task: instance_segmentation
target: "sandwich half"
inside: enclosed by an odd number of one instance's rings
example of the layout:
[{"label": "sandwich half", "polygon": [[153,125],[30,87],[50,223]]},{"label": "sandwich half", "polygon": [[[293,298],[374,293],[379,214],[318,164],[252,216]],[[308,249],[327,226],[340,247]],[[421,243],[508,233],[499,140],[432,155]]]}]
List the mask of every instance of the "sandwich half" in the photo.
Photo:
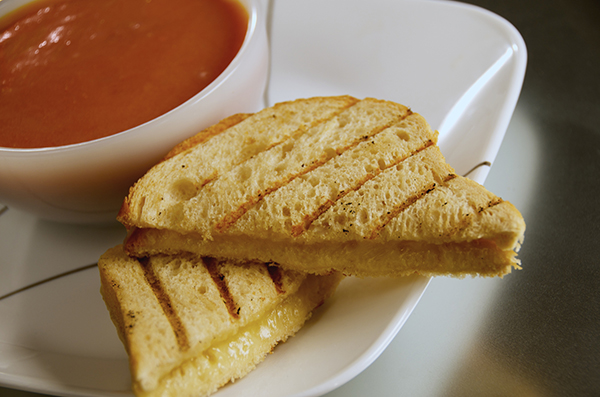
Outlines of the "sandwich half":
[{"label": "sandwich half", "polygon": [[520,266],[517,253],[524,235],[525,224],[518,210],[480,185],[460,175],[446,162],[437,145],[437,134],[420,115],[397,103],[369,98],[361,100],[343,96],[310,98],[281,103],[255,114],[232,116],[178,146],[134,185],[124,202],[118,218],[129,230],[124,249],[132,255],[140,257],[158,253],[192,252],[201,255],[276,262],[284,268],[317,274],[326,274],[333,270],[357,276],[447,275],[461,277],[466,275],[501,276]]},{"label": "sandwich half", "polygon": [[310,316],[312,311],[334,292],[342,277],[339,273],[318,276],[282,269],[271,264],[253,261],[218,260],[210,257],[198,257],[192,254],[160,255],[139,259],[131,258],[123,250],[121,245],[107,251],[99,260],[101,293],[129,357],[133,391],[138,396],[207,396],[226,384],[242,377],[255,368],[276,345],[296,333]]}]

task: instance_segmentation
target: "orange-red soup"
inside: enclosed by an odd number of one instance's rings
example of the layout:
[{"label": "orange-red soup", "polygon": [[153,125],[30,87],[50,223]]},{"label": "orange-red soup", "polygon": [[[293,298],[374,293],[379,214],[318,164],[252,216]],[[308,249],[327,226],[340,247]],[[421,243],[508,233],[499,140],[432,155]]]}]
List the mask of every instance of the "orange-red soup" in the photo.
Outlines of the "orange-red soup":
[{"label": "orange-red soup", "polygon": [[232,0],[41,0],[0,19],[0,146],[19,148],[49,147],[83,142],[117,133],[144,123],[176,107],[192,97],[213,81],[230,63],[242,45],[248,24],[248,14],[240,4]]}]

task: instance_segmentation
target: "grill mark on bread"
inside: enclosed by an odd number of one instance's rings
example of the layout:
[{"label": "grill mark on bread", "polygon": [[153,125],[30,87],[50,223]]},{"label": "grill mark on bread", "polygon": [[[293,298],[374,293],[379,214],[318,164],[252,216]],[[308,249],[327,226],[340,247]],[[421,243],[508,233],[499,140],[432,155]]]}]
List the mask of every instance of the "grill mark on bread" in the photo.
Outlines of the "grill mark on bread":
[{"label": "grill mark on bread", "polygon": [[190,346],[189,340],[184,326],[179,316],[174,308],[168,293],[165,291],[161,282],[154,272],[150,263],[150,257],[144,257],[137,259],[143,271],[146,280],[151,288],[172,328],[176,338],[179,347],[181,351],[185,351],[189,350]]},{"label": "grill mark on bread", "polygon": [[478,213],[480,213],[486,210],[502,203],[503,203],[504,200],[503,199],[499,197],[495,197],[494,199],[490,201],[486,207],[479,207],[478,209]]},{"label": "grill mark on bread", "polygon": [[[225,132],[237,124],[238,124],[253,115],[251,114],[239,113],[241,114],[235,114],[227,118],[222,120],[218,123],[207,128],[177,145],[170,151],[166,155],[159,163],[164,162],[178,155],[206,142],[212,138]],[[132,198],[129,194],[124,200],[118,213],[117,218],[125,225],[131,227],[132,220],[141,218],[144,211],[146,197],[142,196],[135,207],[135,215],[133,212],[132,203],[130,202]],[[204,186],[206,182],[200,184],[200,187]]]},{"label": "grill mark on bread", "polygon": [[[475,213],[479,215],[480,214],[491,208],[500,204],[504,202],[503,201],[501,197],[496,197],[491,200],[484,206],[479,206],[475,208]],[[463,221],[462,227],[464,228],[469,226],[474,221],[473,217],[465,217]]]},{"label": "grill mark on bread", "polygon": [[[325,159],[321,164],[315,161],[311,165],[304,168],[302,172],[288,177],[287,181],[281,182],[270,188],[258,193],[246,202],[241,204],[238,209],[224,216],[221,221],[215,225],[215,229],[220,232],[224,232],[248,211],[252,207],[267,195],[275,191],[286,184],[290,182],[297,177],[307,173],[325,163],[329,159]],[[342,108],[330,115],[330,117],[317,120],[308,127],[302,127],[288,137],[288,138],[267,147],[260,153],[255,154],[255,156],[268,151],[276,147],[284,144],[291,140],[295,140],[310,129],[327,122],[336,117],[342,112],[358,103],[358,101]],[[243,162],[241,162],[235,165],[241,165]],[[244,162],[248,161],[247,158]]]},{"label": "grill mark on bread", "polygon": [[[127,205],[123,207],[116,218],[128,228],[144,224],[148,226],[157,222],[163,225],[171,221],[170,212],[174,202],[183,203],[177,198],[163,196],[172,188],[170,175],[165,178],[165,174],[179,174],[181,162],[191,161],[186,173],[181,176],[193,183],[197,193],[201,191],[203,186],[217,179],[219,175],[225,174],[238,164],[242,163],[274,143],[286,138],[298,131],[326,119],[332,114],[355,104],[359,100],[350,96],[318,97],[279,103],[247,117],[243,114],[232,116],[201,132],[172,150],[163,161],[156,165],[133,186],[125,200]],[[259,138],[259,144],[249,147],[247,141],[248,137]],[[150,197],[145,203],[141,203],[142,197]],[[151,181],[156,175],[161,181]],[[175,212],[179,211],[181,206],[175,206]],[[237,123],[236,117],[245,118]],[[149,190],[157,193],[148,194]],[[186,197],[187,201],[193,197]]]},{"label": "grill mark on bread", "polygon": [[200,184],[200,188],[202,188],[206,185],[217,179],[219,175],[217,171],[215,170],[212,174],[203,180]]},{"label": "grill mark on bread", "polygon": [[286,292],[283,288],[283,276],[279,267],[273,262],[265,263],[266,268],[269,275],[271,279],[278,294],[282,294]]},{"label": "grill mark on bread", "polygon": [[[348,194],[351,190],[349,189],[337,195],[335,202],[334,201],[327,199],[311,214],[305,215],[301,223],[292,226],[291,230],[291,234],[293,237],[297,237],[301,235],[304,231],[308,229],[311,224],[320,216],[325,212],[344,196]],[[362,182],[360,186],[366,182],[369,178],[365,178]]]},{"label": "grill mark on bread", "polygon": [[[247,201],[239,205],[237,209],[227,214],[214,226],[217,231],[223,233],[247,212],[251,208],[261,201],[266,196],[285,186],[295,179],[308,173],[322,166],[336,156],[338,156],[380,133],[395,124],[403,120],[412,114],[411,110],[407,108],[406,113],[394,118],[387,123],[377,127],[355,139],[344,146],[339,147],[335,149],[335,154],[328,155],[327,153],[323,153],[320,158],[315,159],[309,164],[302,164],[299,172],[292,173],[275,183],[270,187],[258,192]],[[329,118],[332,119],[341,113],[341,111]]]},{"label": "grill mark on bread", "polygon": [[[447,231],[446,234],[449,236],[453,235],[467,228],[475,221],[474,216],[469,216],[469,214],[465,214],[460,223],[453,228]],[[496,197],[489,201],[485,206],[481,206],[473,207],[475,214],[479,215],[483,212],[493,207],[502,203],[504,201],[500,197]]]},{"label": "grill mark on bread", "polygon": [[[331,119],[346,109],[356,104],[359,100],[350,101],[349,102],[335,111],[329,116],[314,120],[309,126],[301,126],[287,137],[279,141],[272,142],[270,145],[265,146],[262,150],[255,153],[251,156],[240,160],[231,164],[228,170],[223,170],[226,172],[233,168],[242,164],[254,157],[273,148],[284,144],[291,139],[295,139],[303,134],[310,129]],[[214,170],[212,174],[202,180],[199,184],[200,188],[202,188],[218,179],[222,174],[218,170]],[[275,114],[271,117],[276,118]],[[234,123],[231,127],[238,123]]]},{"label": "grill mark on bread", "polygon": [[217,288],[222,299],[231,317],[236,320],[239,319],[240,308],[234,300],[226,282],[225,277],[220,271],[218,261],[212,257],[202,257],[203,262]]},{"label": "grill mark on bread", "polygon": [[[410,197],[402,203],[392,208],[380,218],[380,223],[374,227],[370,234],[367,238],[372,240],[377,238],[381,230],[393,219],[419,200],[424,198],[428,194],[435,190],[439,185],[435,182],[433,182],[425,187],[418,193]],[[458,176],[455,174],[446,175],[441,183],[444,184]]]},{"label": "grill mark on bread", "polygon": [[[357,99],[353,98],[350,100],[343,106],[332,112],[329,116],[313,120],[310,125],[306,126],[301,125],[298,129],[291,133],[288,137],[283,139],[280,141],[276,141],[267,146],[261,151],[256,152],[252,156],[243,159],[235,163],[233,163],[231,168],[240,165],[254,157],[273,148],[284,144],[291,139],[294,139],[300,136],[310,129],[331,119],[335,117],[340,113],[350,107],[354,106],[358,101]],[[210,183],[217,179],[219,175],[218,174],[205,183]],[[277,118],[277,115],[273,114],[271,118]]]},{"label": "grill mark on bread", "polygon": [[185,151],[203,143],[216,136],[226,131],[230,128],[246,119],[253,114],[241,113],[239,114],[235,114],[220,121],[219,123],[209,127],[197,134],[185,140],[172,149],[161,161],[165,161]]},{"label": "grill mark on bread", "polygon": [[424,145],[406,156],[398,158],[385,167],[376,169],[369,173],[354,186],[348,189],[341,191],[334,200],[327,199],[312,213],[305,216],[302,223],[292,226],[291,233],[293,237],[298,237],[309,228],[311,224],[315,221],[325,212],[331,207],[348,194],[352,192],[357,191],[368,181],[390,168],[398,165],[404,161],[435,144],[432,140],[428,140]]}]

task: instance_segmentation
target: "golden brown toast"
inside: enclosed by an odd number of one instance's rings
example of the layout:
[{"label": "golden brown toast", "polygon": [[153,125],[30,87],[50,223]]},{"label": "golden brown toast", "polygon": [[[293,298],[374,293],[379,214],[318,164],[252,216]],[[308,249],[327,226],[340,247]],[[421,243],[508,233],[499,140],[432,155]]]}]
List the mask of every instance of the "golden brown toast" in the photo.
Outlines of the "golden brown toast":
[{"label": "golden brown toast", "polygon": [[116,328],[129,356],[133,390],[137,396],[207,396],[229,382],[242,377],[255,368],[278,343],[295,334],[310,316],[312,311],[333,293],[342,276],[338,273],[325,276],[316,276],[282,269],[270,264],[248,261],[217,260],[209,257],[200,258],[190,254],[169,256],[161,255],[139,259],[130,258],[119,246],[107,251],[99,261],[101,292]]},{"label": "golden brown toast", "polygon": [[130,231],[124,247],[131,254],[137,256],[159,253],[193,252],[202,255],[276,262],[286,268],[324,275],[333,270],[356,276],[401,276],[410,274],[463,276],[467,275],[502,276],[520,265],[516,257],[526,226],[518,210],[477,183],[458,175],[446,162],[437,145],[437,134],[420,115],[397,103],[369,98],[361,100],[345,96],[311,98],[278,104],[253,115],[245,115],[233,125],[226,120],[212,128],[219,130],[219,134],[199,133],[198,143],[174,149],[174,155],[153,168],[133,186],[121,209],[119,219]]}]

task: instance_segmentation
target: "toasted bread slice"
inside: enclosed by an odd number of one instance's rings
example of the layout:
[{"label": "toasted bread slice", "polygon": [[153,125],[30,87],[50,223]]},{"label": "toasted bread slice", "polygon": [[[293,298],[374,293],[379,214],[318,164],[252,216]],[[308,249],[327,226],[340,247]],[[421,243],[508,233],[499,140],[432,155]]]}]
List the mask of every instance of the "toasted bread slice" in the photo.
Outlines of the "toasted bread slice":
[{"label": "toasted bread slice", "polygon": [[[138,181],[124,202],[118,218],[125,226],[154,227],[158,224],[166,228],[170,223],[180,221],[181,214],[172,214],[172,209],[180,203],[194,197],[205,185],[211,185],[228,174],[234,168],[240,168],[247,162],[271,149],[277,150],[286,141],[293,137],[300,136],[314,125],[318,125],[341,110],[355,103],[356,99],[349,97],[338,97],[334,99],[326,98],[317,98],[281,103],[271,108],[264,109],[251,117],[244,115],[234,115],[203,131],[174,148],[166,157],[164,161],[155,166],[152,172],[155,176]],[[166,218],[161,215],[169,213]],[[154,195],[150,192],[161,192]]]},{"label": "toasted bread slice", "polygon": [[246,375],[280,342],[295,334],[310,316],[312,311],[333,293],[342,277],[338,274],[319,276],[284,270],[268,264],[257,262],[224,261],[206,257],[201,258],[188,254],[132,259],[119,246],[107,251],[100,259],[101,292],[119,335],[129,355],[133,389],[137,396],[208,396],[225,384]]},{"label": "toasted bread slice", "polygon": [[[370,98],[359,100],[341,97],[302,100],[280,104],[251,116],[209,140],[190,147],[152,169],[134,185],[122,208],[119,219],[130,231],[124,247],[133,255],[142,256],[155,253],[188,251],[203,255],[274,261],[287,268],[322,274],[335,270],[358,276],[399,276],[413,274],[462,276],[467,275],[502,276],[520,265],[516,256],[526,225],[517,209],[476,183],[458,175],[446,162],[437,145],[437,134],[420,115],[399,104]],[[312,106],[320,107],[327,103],[327,116],[316,116],[314,108],[300,128],[297,124],[298,113]],[[219,141],[230,134],[246,136],[234,150]],[[278,122],[269,129],[255,130],[251,126],[265,121],[265,113]],[[223,150],[216,159],[210,161],[217,146]],[[270,141],[259,150],[253,144],[258,141]],[[248,156],[241,158],[247,143],[251,149]]]}]

